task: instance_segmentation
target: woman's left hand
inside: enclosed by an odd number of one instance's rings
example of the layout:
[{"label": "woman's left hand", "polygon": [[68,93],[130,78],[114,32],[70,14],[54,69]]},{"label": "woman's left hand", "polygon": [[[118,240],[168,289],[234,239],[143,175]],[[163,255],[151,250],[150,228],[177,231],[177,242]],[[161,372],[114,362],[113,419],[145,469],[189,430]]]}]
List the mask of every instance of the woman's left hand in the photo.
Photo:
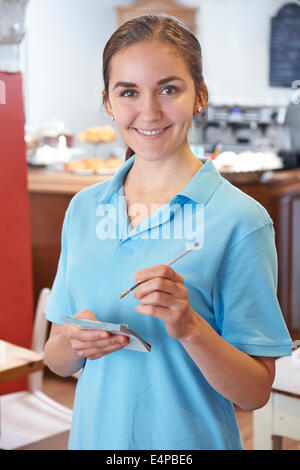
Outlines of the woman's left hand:
[{"label": "woman's left hand", "polygon": [[189,303],[188,291],[184,284],[184,278],[167,265],[157,265],[137,272],[134,278],[135,282],[140,283],[135,292],[134,297],[142,302],[136,307],[136,311],[139,313],[159,318],[165,322],[167,331],[170,336],[179,339],[183,339],[190,335],[195,323],[195,317],[196,313],[191,307]]}]

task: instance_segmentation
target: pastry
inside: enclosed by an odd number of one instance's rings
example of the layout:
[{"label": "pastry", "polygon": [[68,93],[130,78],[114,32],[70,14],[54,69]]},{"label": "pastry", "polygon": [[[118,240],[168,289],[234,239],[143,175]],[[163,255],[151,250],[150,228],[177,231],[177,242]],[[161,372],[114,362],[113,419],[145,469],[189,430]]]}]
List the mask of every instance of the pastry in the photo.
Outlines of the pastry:
[{"label": "pastry", "polygon": [[110,156],[106,161],[100,157],[87,157],[80,160],[76,160],[68,162],[64,165],[65,169],[69,171],[84,170],[90,170],[94,172],[98,170],[109,168],[110,169],[114,169],[118,168],[122,165],[122,161],[120,161],[116,156]]},{"label": "pastry", "polygon": [[83,160],[86,166],[86,168],[94,170],[94,171],[97,170],[105,168],[106,166],[105,160],[99,157],[88,157]]},{"label": "pastry", "polygon": [[116,136],[115,131],[112,126],[109,125],[101,127],[102,126],[93,126],[89,128],[85,131],[79,134],[78,139],[79,141],[84,142],[93,142],[91,143],[107,142],[114,141]]},{"label": "pastry", "polygon": [[67,162],[64,164],[64,168],[69,171],[73,171],[79,169],[85,169],[87,168],[85,162],[82,160],[75,160],[73,161]]},{"label": "pastry", "polygon": [[122,163],[117,157],[113,156],[110,156],[106,162],[106,168],[119,168],[122,164]]}]

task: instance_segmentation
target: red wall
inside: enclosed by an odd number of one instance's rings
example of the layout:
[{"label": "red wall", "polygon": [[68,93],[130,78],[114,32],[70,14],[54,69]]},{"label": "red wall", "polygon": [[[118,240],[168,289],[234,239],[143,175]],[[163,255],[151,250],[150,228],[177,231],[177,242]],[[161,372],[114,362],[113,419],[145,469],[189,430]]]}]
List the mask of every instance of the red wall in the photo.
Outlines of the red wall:
[{"label": "red wall", "polygon": [[[11,74],[0,72],[0,80],[5,83],[6,93],[6,104],[2,104],[3,98],[0,102],[0,339],[5,340],[24,347],[30,347],[33,321],[33,297],[29,207],[29,199],[26,180],[26,165],[24,135],[24,114],[22,84],[22,77],[20,73]],[[26,378],[3,383],[0,387],[0,393],[22,390],[26,387]]]}]

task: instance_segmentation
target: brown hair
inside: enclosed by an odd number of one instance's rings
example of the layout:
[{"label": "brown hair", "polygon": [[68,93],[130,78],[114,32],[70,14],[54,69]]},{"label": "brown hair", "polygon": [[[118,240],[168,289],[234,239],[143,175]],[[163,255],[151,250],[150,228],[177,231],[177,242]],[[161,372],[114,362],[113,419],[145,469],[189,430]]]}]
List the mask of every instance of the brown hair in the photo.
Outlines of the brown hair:
[{"label": "brown hair", "polygon": [[[110,63],[112,58],[118,51],[135,43],[143,41],[156,39],[169,42],[179,50],[189,69],[195,85],[196,95],[202,90],[207,96],[207,90],[202,73],[202,60],[201,47],[196,37],[176,18],[164,15],[145,15],[128,21],[119,27],[113,34],[108,41],[103,52],[103,77],[106,96],[108,99],[109,87]],[[128,148],[126,154],[126,160],[131,157],[134,153],[132,149]]]}]

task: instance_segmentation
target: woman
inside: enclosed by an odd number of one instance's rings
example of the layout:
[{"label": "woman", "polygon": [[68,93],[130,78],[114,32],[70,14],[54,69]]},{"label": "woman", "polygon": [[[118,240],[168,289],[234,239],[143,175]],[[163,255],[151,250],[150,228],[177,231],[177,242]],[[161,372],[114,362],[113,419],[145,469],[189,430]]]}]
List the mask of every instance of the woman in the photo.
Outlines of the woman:
[{"label": "woman", "polygon": [[[273,379],[275,357],[291,354],[291,341],[283,320],[276,296],[276,256],[272,221],[263,207],[223,179],[209,159],[197,160],[188,146],[188,133],[194,114],[204,111],[207,101],[207,89],[202,77],[201,50],[197,39],[178,21],[169,17],[145,16],[127,22],[114,33],[106,45],[103,56],[104,89],[103,94],[105,106],[128,146],[127,159],[113,179],[83,190],[72,199],[64,220],[61,255],[57,274],[47,308],[47,318],[53,323],[50,337],[45,348],[45,357],[50,368],[59,375],[67,376],[83,368],[77,386],[69,449],[241,449],[242,445],[234,413],[233,402],[247,411],[262,407],[268,400]],[[150,354],[125,349],[129,339],[104,332],[83,330],[60,319],[65,314],[87,319],[127,324],[153,346]],[[186,247],[193,238],[198,240],[200,246],[171,266],[166,266],[167,260]],[[119,300],[119,295],[136,282],[141,283],[134,292]]]}]

